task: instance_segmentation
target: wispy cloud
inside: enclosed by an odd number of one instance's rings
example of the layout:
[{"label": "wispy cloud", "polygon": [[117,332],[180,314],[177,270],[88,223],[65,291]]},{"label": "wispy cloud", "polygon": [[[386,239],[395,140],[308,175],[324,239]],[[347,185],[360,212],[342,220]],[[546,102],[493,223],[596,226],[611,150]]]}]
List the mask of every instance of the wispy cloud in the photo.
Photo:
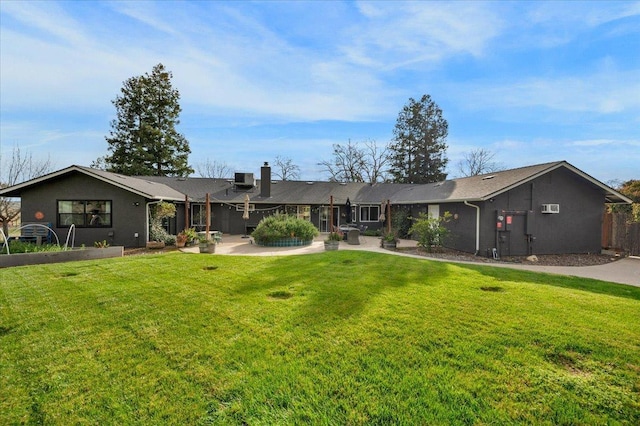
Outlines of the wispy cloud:
[{"label": "wispy cloud", "polygon": [[78,28],[82,27],[82,23],[74,19],[70,16],[57,4],[53,2],[34,3],[34,2],[10,2],[3,2],[2,9],[2,13],[10,16],[24,25],[36,31],[34,35],[42,39],[53,39],[58,43],[62,43],[71,46],[79,46],[84,45],[88,42],[85,36]]},{"label": "wispy cloud", "polygon": [[342,48],[350,59],[356,63],[367,66],[375,66],[387,70],[407,67],[414,64],[436,62],[455,54],[483,55],[489,41],[499,33],[502,26],[500,17],[484,4],[473,2],[466,3],[412,2],[362,2],[357,5],[367,21],[351,29],[353,36],[351,42],[343,44]]},{"label": "wispy cloud", "polygon": [[636,147],[640,147],[640,139],[636,140],[605,139],[594,139],[592,140],[581,140],[569,142],[567,145],[572,146],[598,147],[607,146],[612,146],[627,147],[631,148]]},{"label": "wispy cloud", "polygon": [[[640,15],[640,2],[619,1],[599,2],[576,2],[538,2],[516,3],[513,9],[521,13],[510,13],[510,27],[508,32],[510,37],[506,42],[517,48],[536,47],[547,49],[567,44],[585,35],[589,31],[599,27],[603,28],[599,35],[603,36],[621,31],[626,32],[624,19]],[[637,32],[637,28],[631,31]]]},{"label": "wispy cloud", "polygon": [[640,82],[637,78],[637,71],[624,71],[610,69],[602,71],[597,71],[584,75],[540,77],[519,79],[515,76],[508,81],[495,82],[487,81],[464,84],[453,90],[460,94],[464,93],[468,100],[467,107],[475,109],[503,109],[541,107],[556,111],[579,112],[589,112],[605,114],[636,110],[640,107]]},{"label": "wispy cloud", "polygon": [[159,31],[163,32],[170,36],[177,36],[181,34],[172,25],[165,21],[162,17],[158,16],[157,9],[154,3],[150,2],[141,3],[128,1],[129,2],[115,2],[111,4],[114,10],[128,17]]}]

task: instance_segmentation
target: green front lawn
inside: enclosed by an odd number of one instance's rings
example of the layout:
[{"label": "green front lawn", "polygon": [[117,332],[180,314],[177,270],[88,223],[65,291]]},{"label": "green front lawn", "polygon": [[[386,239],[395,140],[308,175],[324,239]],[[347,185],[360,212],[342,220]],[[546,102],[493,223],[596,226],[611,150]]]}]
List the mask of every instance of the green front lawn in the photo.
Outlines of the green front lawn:
[{"label": "green front lawn", "polygon": [[0,424],[351,424],[640,424],[640,288],[588,280],[477,266],[456,265],[366,252],[342,251],[290,257],[240,257],[174,253],[85,262],[0,269]]}]

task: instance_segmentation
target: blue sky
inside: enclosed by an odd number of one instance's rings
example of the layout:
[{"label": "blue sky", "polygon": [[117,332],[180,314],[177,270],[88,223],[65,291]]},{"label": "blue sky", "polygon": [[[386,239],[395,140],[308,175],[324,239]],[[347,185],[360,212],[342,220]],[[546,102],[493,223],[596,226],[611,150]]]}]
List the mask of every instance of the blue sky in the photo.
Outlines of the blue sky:
[{"label": "blue sky", "polygon": [[564,159],[603,182],[640,178],[640,2],[505,2],[321,2],[174,2],[128,1],[104,2],[4,1],[0,5],[0,139],[3,158],[15,145],[38,156],[50,155],[57,169],[73,164],[87,165],[108,152],[105,139],[116,111],[111,103],[127,78],[148,72],[160,61],[173,73],[173,85],[181,92],[181,123],[177,129],[190,141],[192,166],[207,160],[227,163],[234,171],[258,173],[262,163],[278,156],[291,158],[301,169],[301,179],[326,179],[317,163],[331,158],[332,144],[373,140],[385,145],[390,139],[399,112],[408,99],[430,94],[449,122],[449,177],[459,176],[456,165],[464,153],[480,147],[496,153],[495,160],[508,168]]}]

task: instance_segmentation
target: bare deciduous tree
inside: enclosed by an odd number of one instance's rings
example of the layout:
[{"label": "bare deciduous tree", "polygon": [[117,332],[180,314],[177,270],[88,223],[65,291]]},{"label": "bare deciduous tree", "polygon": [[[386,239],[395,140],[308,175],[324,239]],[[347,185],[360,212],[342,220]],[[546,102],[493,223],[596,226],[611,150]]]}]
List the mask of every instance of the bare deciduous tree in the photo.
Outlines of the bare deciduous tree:
[{"label": "bare deciduous tree", "polygon": [[274,161],[274,168],[273,175],[283,181],[299,179],[300,173],[300,169],[298,165],[294,164],[291,158],[286,158],[279,156],[277,156]]},{"label": "bare deciduous tree", "polygon": [[322,161],[318,164],[322,166],[329,175],[329,180],[339,182],[363,182],[362,165],[364,161],[362,150],[358,148],[350,139],[346,145],[333,144],[333,159]]},{"label": "bare deciduous tree", "polygon": [[232,169],[224,162],[213,160],[207,158],[204,163],[196,164],[196,168],[197,172],[201,177],[210,178],[227,178],[232,176]]},{"label": "bare deciduous tree", "polygon": [[458,162],[458,169],[461,174],[466,177],[479,175],[481,174],[495,172],[504,169],[502,165],[494,161],[495,154],[483,148],[480,148],[467,152],[463,155],[463,159]]},{"label": "bare deciduous tree", "polygon": [[389,174],[387,167],[390,161],[390,153],[389,144],[381,147],[373,140],[369,140],[364,143],[364,168],[363,172],[367,182],[369,183],[384,182],[389,180]]},{"label": "bare deciduous tree", "polygon": [[[45,160],[34,159],[31,153],[22,153],[19,147],[15,146],[9,159],[0,158],[0,188],[12,186],[20,183],[43,175],[51,171],[52,165],[49,155]],[[0,197],[0,220],[5,236],[9,233],[9,223],[17,217],[20,212],[19,205],[16,201],[6,197]]]},{"label": "bare deciduous tree", "polygon": [[387,172],[385,169],[389,162],[389,147],[385,146],[381,148],[375,141],[366,141],[363,148],[350,140],[346,145],[334,144],[333,158],[318,163],[329,176],[329,180],[341,182],[367,182],[372,183],[387,180]]}]

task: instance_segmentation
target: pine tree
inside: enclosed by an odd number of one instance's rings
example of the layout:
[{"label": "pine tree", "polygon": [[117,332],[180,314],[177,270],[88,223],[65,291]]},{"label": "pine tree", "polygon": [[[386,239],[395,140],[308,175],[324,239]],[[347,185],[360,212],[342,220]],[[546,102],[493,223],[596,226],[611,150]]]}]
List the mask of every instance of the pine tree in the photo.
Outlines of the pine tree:
[{"label": "pine tree", "polygon": [[429,95],[423,95],[418,103],[412,97],[399,113],[394,130],[394,137],[390,149],[390,173],[396,183],[427,183],[445,180],[447,175],[444,170],[448,161],[446,157],[448,124],[442,115],[442,111]]},{"label": "pine tree", "polygon": [[103,159],[108,171],[129,175],[182,176],[188,175],[194,171],[188,164],[189,144],[185,137],[176,130],[181,110],[179,103],[180,96],[178,91],[171,86],[172,73],[166,70],[161,63],[153,68],[152,73],[130,78],[123,83],[120,96],[112,101],[117,111],[117,118],[112,121],[110,135],[106,138],[110,154]]}]

